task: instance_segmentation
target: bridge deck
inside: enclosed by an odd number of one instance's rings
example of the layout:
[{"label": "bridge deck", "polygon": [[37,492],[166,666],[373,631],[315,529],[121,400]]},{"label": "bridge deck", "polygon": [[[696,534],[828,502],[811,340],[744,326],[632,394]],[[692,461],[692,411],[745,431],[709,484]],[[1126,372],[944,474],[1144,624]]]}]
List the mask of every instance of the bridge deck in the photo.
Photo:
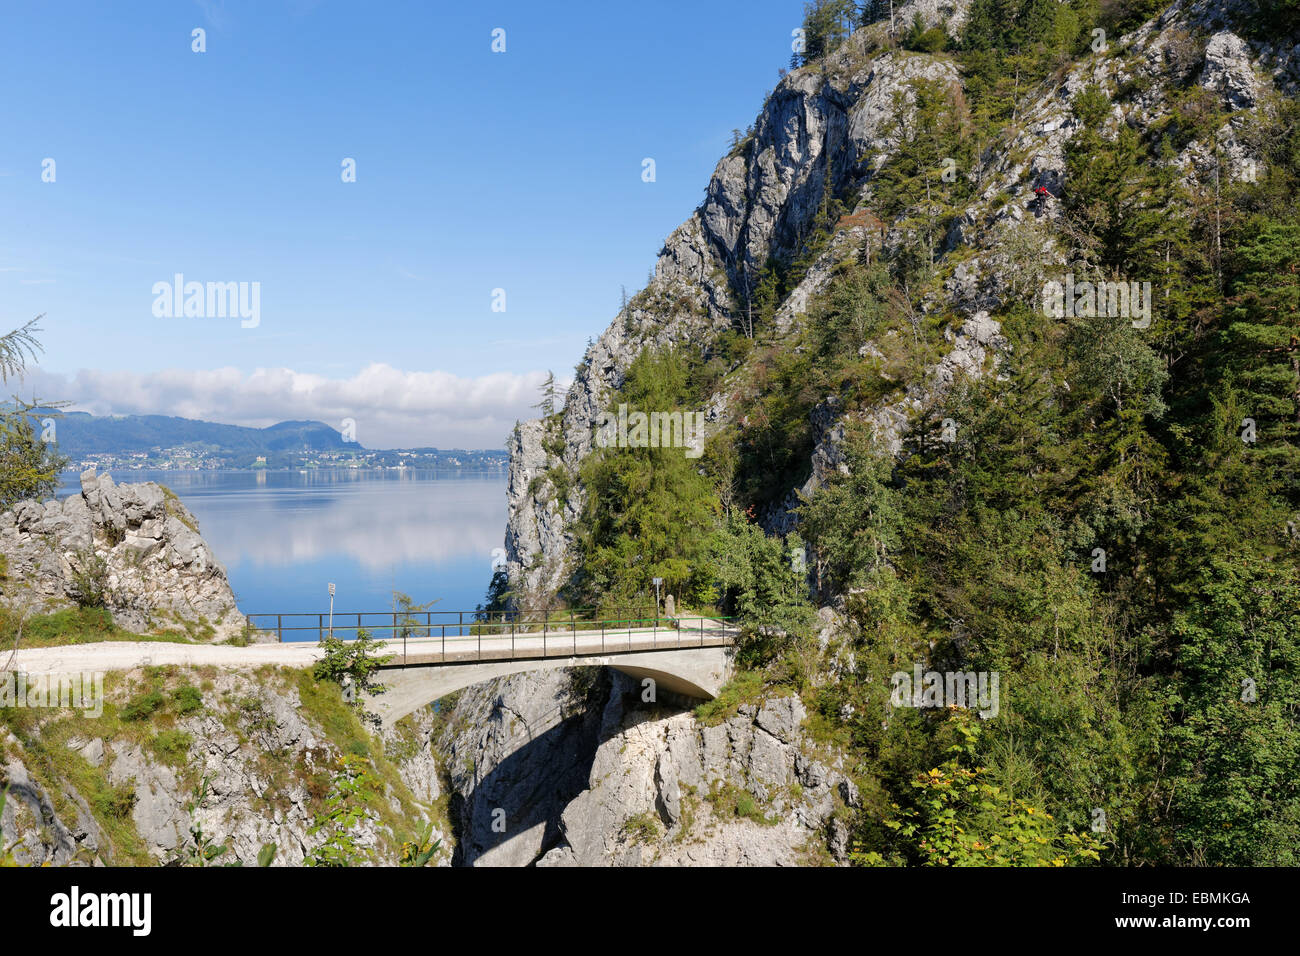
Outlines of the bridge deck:
[{"label": "bridge deck", "polygon": [[[558,631],[489,635],[456,635],[383,639],[381,653],[394,656],[386,667],[453,665],[516,660],[544,660],[724,646],[732,644],[739,631],[718,622],[704,620],[704,626],[684,629],[642,628],[598,631]],[[212,665],[228,667],[256,667],[266,665],[308,667],[323,656],[318,641],[296,642],[252,644],[245,647],[161,642],[105,642],[22,649],[0,659],[11,670],[49,674],[125,670],[147,665]]]},{"label": "bridge deck", "polygon": [[383,639],[383,653],[393,655],[388,667],[466,663],[486,661],[540,659],[602,655],[617,653],[727,646],[732,644],[739,630],[714,621],[705,621],[703,626],[678,629],[654,628],[634,628],[600,631],[585,630],[475,635],[458,635]]}]

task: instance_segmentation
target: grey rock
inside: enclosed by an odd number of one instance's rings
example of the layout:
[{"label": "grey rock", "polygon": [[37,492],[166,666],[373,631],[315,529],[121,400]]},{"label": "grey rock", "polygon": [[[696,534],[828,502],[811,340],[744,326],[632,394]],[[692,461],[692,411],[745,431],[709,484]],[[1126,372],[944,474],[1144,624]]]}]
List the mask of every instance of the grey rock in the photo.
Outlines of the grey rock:
[{"label": "grey rock", "polygon": [[70,823],[59,817],[49,796],[39,782],[32,778],[22,760],[10,757],[3,765],[3,775],[9,791],[4,810],[0,818],[0,843],[11,852],[16,862],[25,865],[90,863],[96,855],[101,835],[85,802],[75,791],[65,793],[76,809],[76,817]]},{"label": "grey rock", "polygon": [[784,743],[792,743],[799,734],[802,722],[806,716],[806,710],[800,697],[792,695],[767,700],[757,714],[757,725]]},{"label": "grey rock", "polygon": [[[577,738],[554,729],[550,735],[519,736],[524,719],[536,720],[568,697],[564,681],[504,679],[467,690],[448,717],[448,724],[462,727],[441,741],[451,769],[497,734],[487,716],[494,711],[515,719],[514,758],[493,756],[491,761],[452,775],[453,798],[468,807],[481,801],[486,790],[529,793],[534,813],[496,847],[474,853],[462,851],[464,863],[561,866],[624,865],[783,865],[800,863],[806,850],[826,843],[829,818],[836,805],[834,796],[844,777],[817,763],[822,781],[799,791],[793,787],[804,741],[798,728],[804,712],[802,704],[791,698],[767,700],[713,727],[700,727],[691,710],[641,702],[635,681],[616,672],[607,674],[587,713],[600,719],[584,779],[560,792],[539,790],[534,777],[545,754],[557,762],[567,759],[568,750],[554,751],[551,740],[570,746]],[[746,790],[761,806],[766,821],[717,815],[709,798],[715,786]],[[462,836],[471,821],[462,812]]]},{"label": "grey rock", "polygon": [[7,581],[0,583],[0,601],[43,608],[71,605],[75,599],[74,570],[84,568],[92,550],[106,562],[109,608],[118,626],[139,632],[183,622],[211,625],[215,641],[241,634],[246,621],[239,612],[225,572],[197,531],[193,516],[177,502],[170,513],[163,489],[154,483],[116,485],[110,476],[88,471],[81,475],[81,493],[46,502],[24,501],[0,515],[0,551],[11,570]]},{"label": "grey rock", "polygon": [[1246,43],[1234,33],[1224,30],[1212,36],[1206,48],[1204,66],[1200,81],[1204,88],[1223,93],[1225,103],[1234,110],[1253,108],[1258,100],[1258,82],[1252,65],[1250,49]]}]

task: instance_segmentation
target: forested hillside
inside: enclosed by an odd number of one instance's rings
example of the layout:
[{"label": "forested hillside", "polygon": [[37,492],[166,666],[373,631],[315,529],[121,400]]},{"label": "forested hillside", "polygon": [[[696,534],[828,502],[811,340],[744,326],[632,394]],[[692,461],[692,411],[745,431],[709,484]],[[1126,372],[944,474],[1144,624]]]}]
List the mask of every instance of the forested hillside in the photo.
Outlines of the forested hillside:
[{"label": "forested hillside", "polygon": [[[518,606],[619,606],[643,599],[654,576],[685,606],[739,615],[746,626],[739,681],[804,698],[809,733],[851,755],[853,861],[871,864],[1043,863],[1289,865],[1300,863],[1300,491],[1300,7],[1294,0],[1200,3],[1009,0],[898,4],[823,0],[806,9],[804,42],[754,127],[737,137],[696,217],[668,242],[657,272],[585,358],[565,408],[515,435],[510,574],[494,582],[493,600]],[[589,436],[595,410],[618,407],[707,413],[709,441],[698,459],[675,447],[595,447]],[[898,690],[897,673],[996,675],[994,714]]]}]

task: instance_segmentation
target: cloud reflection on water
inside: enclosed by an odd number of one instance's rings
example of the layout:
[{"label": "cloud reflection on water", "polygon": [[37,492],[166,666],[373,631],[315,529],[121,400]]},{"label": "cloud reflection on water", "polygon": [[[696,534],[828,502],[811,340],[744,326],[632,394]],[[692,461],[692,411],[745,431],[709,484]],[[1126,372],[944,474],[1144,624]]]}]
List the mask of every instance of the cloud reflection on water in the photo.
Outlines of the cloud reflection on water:
[{"label": "cloud reflection on water", "polygon": [[245,564],[275,568],[336,557],[350,559],[370,570],[410,564],[447,564],[481,560],[485,579],[489,577],[493,550],[502,546],[506,516],[505,478],[467,478],[409,472],[402,476],[321,471],[304,474],[296,472],[121,472],[113,477],[118,481],[156,480],[171,487],[199,520],[201,533],[229,571]]}]

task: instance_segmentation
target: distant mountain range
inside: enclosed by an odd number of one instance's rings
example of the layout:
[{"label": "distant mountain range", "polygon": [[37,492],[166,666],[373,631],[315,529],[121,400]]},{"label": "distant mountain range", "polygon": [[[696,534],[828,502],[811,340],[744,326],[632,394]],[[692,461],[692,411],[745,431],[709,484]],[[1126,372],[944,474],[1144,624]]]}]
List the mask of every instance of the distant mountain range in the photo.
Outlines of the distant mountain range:
[{"label": "distant mountain range", "polygon": [[340,432],[319,421],[286,421],[262,429],[159,415],[139,415],[100,417],[81,412],[71,412],[56,418],[57,443],[62,453],[74,457],[90,454],[129,454],[192,446],[195,451],[219,452],[224,455],[269,456],[287,452],[308,452],[332,450],[365,450],[358,442],[345,442]]},{"label": "distant mountain range", "polygon": [[93,464],[123,468],[268,468],[316,466],[373,466],[445,467],[498,470],[508,462],[504,450],[473,451],[430,448],[391,450],[367,449],[357,441],[345,441],[340,431],[319,421],[285,421],[261,429],[160,415],[95,416],[81,411],[48,415],[54,422],[54,439],[59,452],[68,457],[72,468]]}]

